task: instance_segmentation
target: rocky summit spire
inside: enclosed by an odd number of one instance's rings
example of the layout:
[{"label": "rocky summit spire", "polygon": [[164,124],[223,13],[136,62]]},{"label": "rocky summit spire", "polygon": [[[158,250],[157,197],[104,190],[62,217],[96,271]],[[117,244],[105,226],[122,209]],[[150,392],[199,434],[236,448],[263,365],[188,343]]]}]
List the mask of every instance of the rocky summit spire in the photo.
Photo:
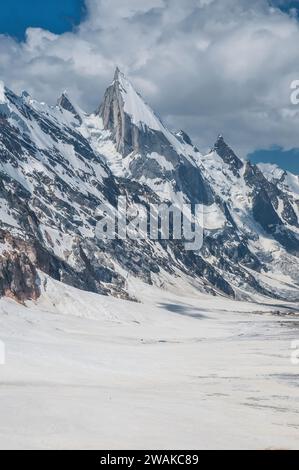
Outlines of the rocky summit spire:
[{"label": "rocky summit spire", "polygon": [[75,107],[72,103],[66,91],[64,91],[61,95],[57,101],[57,106],[69,112],[74,115],[75,118],[81,123],[82,123],[82,120],[78,112]]},{"label": "rocky summit spire", "polygon": [[237,175],[239,174],[239,170],[243,167],[244,163],[237,156],[234,152],[227,144],[224,139],[222,135],[220,134],[217,139],[215,144],[212,150],[215,151],[230,168],[233,173]]}]

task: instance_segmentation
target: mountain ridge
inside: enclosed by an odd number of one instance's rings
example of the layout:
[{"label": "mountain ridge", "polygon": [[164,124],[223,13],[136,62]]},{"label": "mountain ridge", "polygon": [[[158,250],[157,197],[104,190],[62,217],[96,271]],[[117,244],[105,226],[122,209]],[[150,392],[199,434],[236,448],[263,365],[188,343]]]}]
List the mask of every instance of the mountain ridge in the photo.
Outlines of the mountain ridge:
[{"label": "mountain ridge", "polygon": [[[66,93],[62,94],[55,107],[40,103],[25,94],[18,96],[2,85],[0,93],[0,295],[7,295],[23,302],[28,298],[36,299],[39,294],[39,270],[56,279],[84,290],[129,298],[125,282],[128,275],[137,276],[149,283],[162,283],[164,273],[185,277],[203,292],[242,299],[271,297],[298,301],[299,203],[299,181],[293,174],[277,181],[269,176],[269,172],[238,157],[220,135],[209,154],[202,155],[184,131],[174,134],[169,131],[118,69],[113,81],[106,91],[102,103],[95,113],[87,114],[76,105]],[[103,202],[115,209],[120,195],[127,197],[128,206],[138,203],[147,204],[171,203],[178,207],[184,204],[200,204],[204,213],[204,244],[200,253],[187,252],[180,240],[99,240],[95,239],[96,209]]]}]

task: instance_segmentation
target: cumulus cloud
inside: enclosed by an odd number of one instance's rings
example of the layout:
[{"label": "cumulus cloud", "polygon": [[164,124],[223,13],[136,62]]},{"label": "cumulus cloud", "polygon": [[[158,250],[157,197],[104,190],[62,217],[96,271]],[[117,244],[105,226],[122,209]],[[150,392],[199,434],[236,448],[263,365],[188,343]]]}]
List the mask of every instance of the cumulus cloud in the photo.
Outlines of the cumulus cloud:
[{"label": "cumulus cloud", "polygon": [[111,81],[115,66],[119,65],[146,99],[172,128],[182,128],[189,132],[200,148],[205,150],[212,145],[217,134],[221,132],[233,146],[243,154],[258,148],[269,148],[272,144],[287,148],[298,147],[299,108],[290,103],[290,83],[299,78],[299,24],[294,15],[284,13],[266,0],[183,0],[86,0],[87,14],[83,22],[74,32],[56,35],[44,30],[33,28],[28,28],[25,42],[19,43],[10,37],[0,36],[0,78],[11,88],[19,92],[24,88],[38,99],[54,103],[61,90],[66,89],[89,112],[97,107],[107,86]]}]

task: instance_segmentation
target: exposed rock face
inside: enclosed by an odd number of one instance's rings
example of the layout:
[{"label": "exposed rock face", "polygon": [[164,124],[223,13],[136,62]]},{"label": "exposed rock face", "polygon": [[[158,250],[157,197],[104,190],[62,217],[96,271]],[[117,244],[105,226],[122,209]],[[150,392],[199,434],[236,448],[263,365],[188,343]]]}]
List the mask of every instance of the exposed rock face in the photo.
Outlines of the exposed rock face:
[{"label": "exposed rock face", "polygon": [[67,111],[71,113],[78,121],[78,123],[82,124],[82,120],[78,112],[73,105],[65,91],[60,97],[57,102],[57,106],[58,106]]},{"label": "exposed rock face", "polygon": [[[148,153],[156,152],[164,156],[175,165],[179,160],[177,153],[169,141],[164,133],[164,128],[158,117],[154,115],[153,111],[143,102],[141,98],[117,67],[115,74],[114,80],[110,87],[106,91],[103,102],[96,113],[102,117],[104,128],[110,130],[115,141],[117,150],[125,157],[130,154],[134,153],[144,156]],[[145,118],[146,122],[134,120],[134,116],[130,113],[137,109],[139,105],[144,107],[141,114]]]},{"label": "exposed rock face", "polygon": [[[7,295],[23,302],[27,299],[36,299],[40,292],[39,272],[45,273],[57,280],[84,290],[125,298],[129,298],[127,280],[128,275],[137,276],[148,283],[161,283],[165,276],[181,276],[192,281],[204,292],[240,298],[247,298],[256,294],[284,299],[298,299],[299,272],[298,267],[299,229],[298,219],[299,183],[289,173],[272,179],[258,167],[239,158],[220,136],[211,153],[202,156],[187,134],[182,131],[172,134],[133,88],[130,82],[117,70],[112,84],[108,89],[97,113],[89,116],[77,107],[66,94],[62,95],[55,107],[42,106],[25,94],[18,96],[6,88],[0,108],[0,296]],[[126,196],[128,209],[139,203],[148,208],[150,204],[199,205],[203,212],[204,243],[200,251],[186,251],[183,240],[117,239],[97,239],[94,234],[98,218],[96,209],[103,202],[113,211],[117,210],[118,196]],[[276,287],[276,276],[288,276],[289,282]]]},{"label": "exposed rock face", "polygon": [[120,72],[118,68],[115,73],[114,80],[112,84],[105,93],[103,102],[97,112],[103,119],[104,128],[110,130],[115,141],[117,151],[126,156],[135,150],[138,151],[138,130],[136,126],[132,125],[130,117],[124,113],[124,102],[121,89],[120,76]]},{"label": "exposed rock face", "polygon": [[39,297],[40,293],[38,286],[38,277],[36,269],[25,254],[14,252],[12,253],[5,253],[0,256],[0,296],[6,296],[18,301],[23,302],[26,300],[35,300]]},{"label": "exposed rock face", "polygon": [[[252,198],[252,210],[254,218],[262,226],[266,233],[270,234],[274,238],[288,251],[296,255],[299,254],[298,238],[297,237],[288,226],[298,227],[298,221],[296,213],[286,194],[276,185],[268,181],[258,167],[247,162],[244,175],[244,179],[252,190],[251,194]],[[280,215],[278,213],[280,203],[282,207]],[[289,225],[285,226],[285,222]]]},{"label": "exposed rock face", "polygon": [[181,142],[191,146],[193,146],[191,139],[187,133],[182,130],[181,130],[175,134],[176,136]]},{"label": "exposed rock face", "polygon": [[[124,158],[131,154],[128,176],[137,180],[143,178],[152,180],[161,179],[170,181],[178,192],[185,194],[192,203],[213,204],[213,196],[208,184],[204,179],[200,170],[186,154],[185,143],[192,147],[191,152],[198,152],[187,135],[182,131],[176,135],[171,134],[163,124],[128,81],[117,68],[112,85],[106,91],[103,102],[97,113],[102,116],[104,128],[111,131],[117,150]],[[165,163],[161,165],[158,159],[151,158],[152,155],[156,156],[161,155]],[[138,107],[143,108],[138,112]]]},{"label": "exposed rock face", "polygon": [[0,243],[5,245],[0,254],[0,296],[6,296],[23,303],[26,299],[35,300],[40,296],[39,283],[39,279],[36,266],[36,256],[33,249],[23,241],[15,239],[8,233],[0,229]]}]

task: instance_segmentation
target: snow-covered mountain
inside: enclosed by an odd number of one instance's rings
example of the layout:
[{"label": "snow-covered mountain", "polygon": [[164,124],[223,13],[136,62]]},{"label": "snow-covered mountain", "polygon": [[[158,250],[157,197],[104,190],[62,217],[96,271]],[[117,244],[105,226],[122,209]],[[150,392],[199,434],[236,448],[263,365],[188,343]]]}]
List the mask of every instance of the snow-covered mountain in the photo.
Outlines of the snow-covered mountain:
[{"label": "snow-covered mountain", "polygon": [[[127,279],[129,275],[141,278],[148,283],[162,285],[177,276],[182,277],[202,291],[237,298],[260,298],[265,296],[298,301],[298,283],[299,221],[298,217],[299,177],[268,166],[257,166],[239,158],[220,135],[209,155],[202,155],[185,132],[172,133],[145,102],[125,76],[117,69],[112,84],[108,87],[101,105],[91,114],[86,113],[64,92],[54,107],[36,101],[25,92],[19,97],[0,83],[0,294],[23,300],[36,298],[40,295],[41,272],[80,289],[128,298]],[[201,252],[186,251],[180,240],[99,240],[95,238],[96,209],[103,201],[115,211],[119,195],[126,196],[129,206],[134,203],[201,204],[204,215],[204,244]]]}]

